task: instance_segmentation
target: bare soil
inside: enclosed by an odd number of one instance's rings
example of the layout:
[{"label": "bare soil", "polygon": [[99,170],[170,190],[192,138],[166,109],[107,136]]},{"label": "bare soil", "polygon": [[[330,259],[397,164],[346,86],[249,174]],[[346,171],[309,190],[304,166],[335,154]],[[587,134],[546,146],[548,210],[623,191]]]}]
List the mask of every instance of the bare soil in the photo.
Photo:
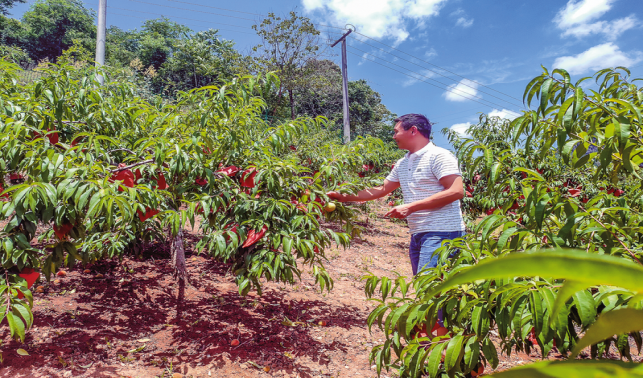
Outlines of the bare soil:
[{"label": "bare soil", "polygon": [[[362,278],[367,272],[394,277],[398,274],[410,276],[411,270],[407,252],[409,237],[406,225],[379,218],[388,210],[381,201],[370,218],[363,217],[364,234],[347,250],[335,248],[327,252],[328,260],[326,267],[335,281],[335,286],[331,293],[321,293],[308,271],[295,286],[265,282],[263,296],[252,293],[245,297],[239,295],[228,265],[195,254],[192,247],[196,242],[196,235],[187,236],[186,251],[190,283],[181,287],[173,277],[167,248],[160,244],[146,252],[141,260],[126,257],[122,260],[104,261],[89,267],[91,273],[84,273],[81,265],[70,271],[56,284],[43,283],[46,292],[35,295],[35,322],[24,343],[12,340],[5,324],[0,329],[1,352],[0,377],[334,377],[376,377],[368,358],[369,350],[383,340],[383,333],[375,327],[370,333],[366,326],[366,318],[375,304],[366,300]],[[538,360],[537,353],[502,356],[499,369]],[[30,356],[17,355],[18,347],[26,350]],[[392,377],[392,373],[384,372],[383,376]],[[552,352],[550,358],[560,358]]]}]

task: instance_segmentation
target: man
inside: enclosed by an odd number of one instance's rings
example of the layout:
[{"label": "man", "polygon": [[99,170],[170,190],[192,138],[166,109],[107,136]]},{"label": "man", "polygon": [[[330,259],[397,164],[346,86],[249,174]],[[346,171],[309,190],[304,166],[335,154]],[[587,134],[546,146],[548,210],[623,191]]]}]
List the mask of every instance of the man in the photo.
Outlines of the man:
[{"label": "man", "polygon": [[393,137],[400,149],[408,150],[407,154],[395,164],[394,168],[381,186],[363,190],[354,195],[347,195],[336,192],[329,192],[327,196],[340,202],[353,201],[366,201],[384,197],[401,186],[405,204],[392,208],[384,217],[407,219],[411,235],[409,254],[414,275],[426,268],[436,268],[439,256],[433,252],[441,246],[442,241],[463,236],[465,228],[460,207],[460,200],[464,195],[463,183],[457,160],[454,155],[445,149],[436,146],[430,141],[431,125],[427,118],[418,114],[407,114],[396,119]]}]

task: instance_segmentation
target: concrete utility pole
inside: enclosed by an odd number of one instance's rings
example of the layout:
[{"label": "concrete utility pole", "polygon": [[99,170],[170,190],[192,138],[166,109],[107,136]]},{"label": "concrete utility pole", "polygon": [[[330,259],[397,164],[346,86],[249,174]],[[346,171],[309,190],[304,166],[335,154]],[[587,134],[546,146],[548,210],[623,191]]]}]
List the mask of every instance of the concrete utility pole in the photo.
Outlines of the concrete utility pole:
[{"label": "concrete utility pole", "polygon": [[344,144],[350,143],[350,130],[349,107],[348,89],[347,68],[346,38],[352,31],[350,28],[343,36],[332,44],[331,48],[336,46],[341,40],[342,44],[342,67],[341,65],[343,84],[343,114],[344,136],[343,140]]},{"label": "concrete utility pole", "polygon": [[[104,65],[105,59],[105,49],[106,27],[106,4],[107,0],[99,0],[97,27],[96,54],[95,57],[96,64],[96,68]],[[101,85],[104,83],[104,79],[102,75],[98,75],[98,79]]]}]

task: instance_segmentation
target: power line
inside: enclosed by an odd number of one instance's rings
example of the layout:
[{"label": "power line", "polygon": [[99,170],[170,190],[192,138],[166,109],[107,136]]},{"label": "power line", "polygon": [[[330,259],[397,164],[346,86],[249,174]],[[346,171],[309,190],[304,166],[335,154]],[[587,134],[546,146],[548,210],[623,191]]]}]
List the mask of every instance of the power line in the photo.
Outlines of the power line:
[{"label": "power line", "polygon": [[240,13],[253,15],[265,17],[265,15],[254,13],[242,11],[234,10],[223,8],[206,5],[189,2],[177,0],[166,0],[168,1],[186,4],[198,6],[205,7],[213,9],[225,10],[226,11]]},{"label": "power line", "polygon": [[[166,17],[167,15],[150,12],[134,10],[110,6],[108,8],[121,10],[131,12],[143,13],[148,14],[159,16]],[[211,21],[201,20],[183,17],[176,16],[172,16],[172,18],[184,19],[187,20],[201,22],[206,23],[211,25],[213,24]],[[242,28],[249,29],[249,26],[244,26],[231,24],[219,23],[215,23],[218,25],[222,25]],[[111,13],[112,14],[122,15],[123,14]],[[255,34],[253,33],[246,33],[249,34]],[[223,28],[219,30],[224,30]]]},{"label": "power line", "polygon": [[[434,73],[447,79],[451,80],[455,82],[459,85],[463,85],[486,94],[499,100],[504,101],[513,106],[517,106],[519,107],[524,105],[517,105],[505,99],[501,98],[470,85],[462,81],[459,81],[441,73],[437,71],[425,67],[414,62],[398,56],[387,51],[383,49],[372,45],[366,42],[356,39],[356,40],[369,46],[377,49],[385,53],[407,62]],[[482,85],[474,81],[466,78],[465,79],[477,84]],[[512,96],[506,95],[504,95],[510,97]],[[419,59],[418,57],[414,59]],[[448,84],[440,83],[446,85]],[[364,52],[368,54],[368,52]]]},{"label": "power line", "polygon": [[[488,100],[484,100],[480,97],[474,96],[474,98],[466,96],[462,94],[452,91],[451,89],[442,87],[430,82],[425,80],[422,80],[416,76],[427,77],[414,71],[401,67],[411,72],[416,75],[409,74],[390,67],[373,60],[365,58],[365,57],[350,51],[349,52],[361,58],[369,61],[383,66],[387,68],[410,77],[416,80],[421,81],[438,88],[442,90],[451,90],[451,93],[486,106],[492,106],[488,104],[492,104],[498,107],[503,108],[504,106],[493,102]],[[383,59],[379,58],[380,59],[386,61],[387,63],[399,66],[394,63],[389,62]],[[486,103],[481,102],[476,100],[475,98],[479,99],[486,102]]]},{"label": "power line", "polygon": [[[145,16],[127,15],[118,13],[110,12],[110,15],[116,15],[135,18],[140,19],[147,19],[143,17]],[[216,28],[217,30],[222,31],[228,31],[236,33],[240,33],[245,34],[254,35],[254,33],[244,32],[242,31],[226,29]],[[177,18],[189,20],[204,23],[209,25],[213,24],[207,21],[186,18],[182,17],[172,16],[172,18]],[[137,12],[142,13],[148,13],[152,14],[154,13],[147,12],[128,10],[129,11]],[[108,6],[108,8],[112,8],[119,9],[114,7]],[[161,15],[159,16],[163,16],[165,15]],[[232,25],[230,26],[234,26],[236,25]]]},{"label": "power line", "polygon": [[[358,48],[352,46],[350,47],[361,52],[365,54],[365,55],[369,55],[393,65],[401,68],[413,73],[417,75],[436,82],[440,84],[445,86],[445,88],[440,88],[452,92],[450,93],[461,95],[454,91],[457,91],[478,99],[483,100],[483,98],[474,94],[468,92],[464,90],[459,89],[455,86],[451,87],[449,85],[434,79],[430,77],[397,64],[376,56]],[[483,101],[488,101],[487,99]]]},{"label": "power line", "polygon": [[[189,11],[202,13],[206,13],[219,16],[228,17],[251,21],[255,22],[257,20],[248,18],[229,15],[219,13],[209,12],[198,10],[186,8],[176,7],[154,3],[147,2],[139,0],[127,0],[129,1],[158,6],[169,8]],[[200,4],[183,1],[175,0],[166,0],[176,2],[193,5],[211,8],[228,11],[261,16],[262,17],[267,17],[267,15],[262,15],[262,14],[246,12],[229,9],[225,8],[209,6]],[[313,23],[314,25],[331,28],[337,29],[344,30],[345,28],[327,25]]]},{"label": "power line", "polygon": [[[349,53],[359,57],[373,63],[378,64],[389,69],[407,76],[416,80],[421,81],[425,83],[440,89],[446,89],[428,81],[420,79],[416,76],[411,75],[396,69],[377,62],[373,60],[365,58],[362,56],[351,51]],[[472,98],[462,95],[458,93],[452,93],[454,94],[472,101],[483,105],[489,107],[490,105],[483,102],[478,101]],[[490,101],[484,100],[497,106],[503,107]]]},{"label": "power line", "polygon": [[195,12],[204,13],[221,16],[234,18],[239,19],[252,21],[256,21],[253,19],[235,16],[222,14],[218,13],[204,11],[194,10],[186,8],[175,7],[167,5],[163,5],[139,0],[128,0],[128,1],[146,4],[151,5],[158,6],[175,9],[192,11]]},{"label": "power line", "polygon": [[521,100],[517,98],[499,91],[485,85],[469,79],[465,77],[434,64],[422,59],[416,57],[403,51],[372,38],[360,33],[355,31],[355,33],[366,38],[374,41],[406,55],[419,60],[427,64],[429,64],[444,71],[452,74],[461,78],[469,80],[478,84],[493,91],[504,95],[511,98],[521,101]]}]

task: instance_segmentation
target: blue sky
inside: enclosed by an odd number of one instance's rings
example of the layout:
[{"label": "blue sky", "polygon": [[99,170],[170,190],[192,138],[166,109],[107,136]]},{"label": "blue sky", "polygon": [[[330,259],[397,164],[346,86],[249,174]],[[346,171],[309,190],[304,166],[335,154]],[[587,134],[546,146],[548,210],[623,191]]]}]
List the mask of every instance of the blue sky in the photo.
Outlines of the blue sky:
[{"label": "blue sky", "polygon": [[[284,14],[293,9],[312,19],[327,38],[337,38],[346,24],[353,24],[362,35],[354,34],[349,39],[348,71],[350,80],[364,79],[382,95],[383,104],[399,115],[407,113],[422,113],[435,123],[435,144],[449,147],[439,130],[447,126],[462,131],[469,124],[477,121],[480,112],[512,118],[524,108],[521,101],[524,89],[529,80],[541,73],[541,66],[566,68],[574,80],[592,74],[599,69],[621,65],[631,67],[633,77],[643,77],[643,47],[640,42],[643,30],[643,0],[543,0],[539,1],[437,0],[286,0],[278,1],[134,0],[108,0],[107,23],[125,29],[139,28],[143,20],[164,15],[197,31],[217,27],[223,37],[235,41],[238,50],[246,52],[260,41],[250,27],[269,12]],[[33,1],[13,7],[12,16],[19,18]],[[340,48],[327,49],[329,58],[339,62]],[[96,10],[98,3],[85,1],[85,5]]]}]

